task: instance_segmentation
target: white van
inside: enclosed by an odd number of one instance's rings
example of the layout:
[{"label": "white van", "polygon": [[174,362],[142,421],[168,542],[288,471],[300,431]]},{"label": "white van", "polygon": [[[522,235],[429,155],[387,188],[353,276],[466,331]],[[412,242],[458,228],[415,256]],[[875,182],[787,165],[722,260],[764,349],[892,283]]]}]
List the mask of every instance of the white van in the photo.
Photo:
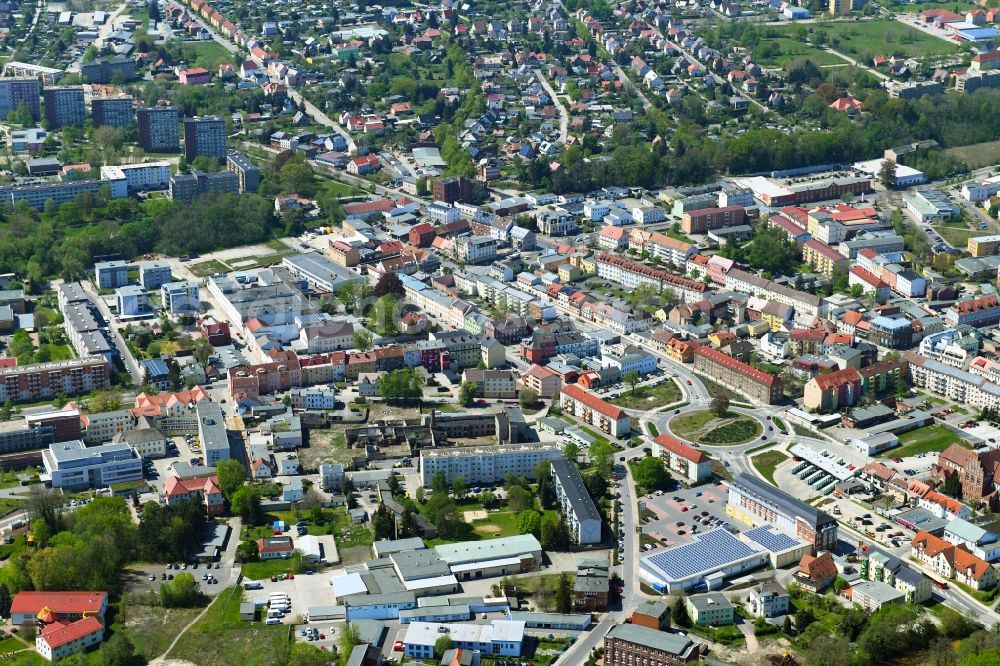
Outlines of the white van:
[{"label": "white van", "polygon": [[276,625],[281,624],[281,619],[272,617],[268,617],[265,621],[266,626],[267,625]]},{"label": "white van", "polygon": [[269,609],[267,616],[270,619],[275,618],[279,618],[283,617],[283,613],[279,610],[275,609]]}]

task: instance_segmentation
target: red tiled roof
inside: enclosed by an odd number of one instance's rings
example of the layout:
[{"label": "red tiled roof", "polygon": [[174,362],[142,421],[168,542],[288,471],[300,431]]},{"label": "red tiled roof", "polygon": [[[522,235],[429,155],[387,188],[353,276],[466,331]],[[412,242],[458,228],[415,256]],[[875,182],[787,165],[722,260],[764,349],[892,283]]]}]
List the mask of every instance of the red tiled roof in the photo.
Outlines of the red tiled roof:
[{"label": "red tiled roof", "polygon": [[752,380],[769,387],[773,386],[776,380],[774,376],[759,370],[722,352],[707,346],[701,345],[694,345],[694,353],[736,372]]},{"label": "red tiled roof", "polygon": [[44,608],[48,608],[57,614],[77,615],[85,613],[99,613],[104,605],[108,593],[101,591],[57,592],[43,592],[28,591],[16,593],[11,606],[11,614],[36,614]]},{"label": "red tiled roof", "polygon": [[164,484],[163,491],[164,496],[168,498],[177,495],[182,495],[194,492],[200,492],[206,495],[209,495],[221,492],[216,477],[212,475],[209,476],[191,479],[184,479],[174,476],[167,479]]},{"label": "red tiled roof", "polygon": [[258,548],[260,553],[288,552],[293,549],[290,537],[263,537],[258,540]]},{"label": "red tiled roof", "polygon": [[624,418],[627,416],[623,410],[602,400],[595,395],[574,384],[567,386],[562,389],[562,393],[574,399],[588,407],[612,419],[617,420]]},{"label": "red tiled roof", "polygon": [[653,268],[608,254],[603,254],[598,257],[599,261],[615,266],[623,270],[657,280],[672,286],[698,292],[705,292],[708,286],[703,283],[674,275],[665,271]]},{"label": "red tiled roof", "polygon": [[663,448],[696,464],[700,463],[708,459],[706,455],[690,446],[681,442],[674,438],[667,435],[661,434],[653,440]]},{"label": "red tiled roof", "polygon": [[824,579],[834,577],[837,573],[837,567],[830,552],[823,552],[817,557],[810,555],[804,555],[800,561],[799,571],[813,581],[820,581]]},{"label": "red tiled roof", "polygon": [[102,630],[104,626],[96,616],[89,616],[69,624],[56,622],[45,627],[42,631],[41,638],[53,649]]},{"label": "red tiled roof", "polygon": [[857,370],[853,368],[848,368],[825,374],[816,375],[812,379],[821,390],[833,389],[848,383],[859,382],[861,378]]},{"label": "red tiled roof", "polygon": [[1000,300],[993,294],[956,303],[952,307],[957,313],[962,314],[983,310],[1000,307]]}]

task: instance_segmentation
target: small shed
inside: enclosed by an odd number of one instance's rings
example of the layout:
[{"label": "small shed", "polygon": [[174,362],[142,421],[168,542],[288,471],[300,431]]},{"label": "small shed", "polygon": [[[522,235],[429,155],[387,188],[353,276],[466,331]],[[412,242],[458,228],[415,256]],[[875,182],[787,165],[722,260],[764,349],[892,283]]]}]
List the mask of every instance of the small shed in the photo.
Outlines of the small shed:
[{"label": "small shed", "polygon": [[256,616],[256,610],[254,602],[242,602],[240,605],[240,619],[243,621],[253,621]]}]

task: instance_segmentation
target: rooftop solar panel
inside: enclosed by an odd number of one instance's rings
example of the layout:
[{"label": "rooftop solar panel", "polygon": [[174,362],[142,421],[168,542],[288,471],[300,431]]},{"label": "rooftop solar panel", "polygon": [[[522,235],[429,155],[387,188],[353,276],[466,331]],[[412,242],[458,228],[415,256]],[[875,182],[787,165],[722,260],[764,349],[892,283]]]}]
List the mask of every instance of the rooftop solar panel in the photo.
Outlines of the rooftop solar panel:
[{"label": "rooftop solar panel", "polygon": [[754,555],[756,550],[739,540],[724,529],[716,529],[701,535],[696,541],[651,555],[644,558],[648,563],[661,570],[669,580],[683,579],[707,570],[720,568],[732,562]]},{"label": "rooftop solar panel", "polygon": [[798,542],[787,535],[776,530],[769,526],[762,526],[744,532],[745,536],[772,552],[780,552],[796,546]]}]

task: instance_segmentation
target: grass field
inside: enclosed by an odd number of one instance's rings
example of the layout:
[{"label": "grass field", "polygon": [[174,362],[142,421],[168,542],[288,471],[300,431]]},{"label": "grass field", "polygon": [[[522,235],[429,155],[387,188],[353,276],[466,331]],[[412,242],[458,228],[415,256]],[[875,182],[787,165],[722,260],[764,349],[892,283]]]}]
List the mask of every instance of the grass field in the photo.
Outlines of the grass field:
[{"label": "grass field", "polygon": [[945,154],[968,165],[971,168],[975,168],[1000,163],[1000,140],[995,141],[950,148],[945,149]]},{"label": "grass field", "polygon": [[202,278],[221,272],[228,272],[228,267],[223,263],[215,259],[194,264],[189,266],[189,270],[197,277]]},{"label": "grass field", "polygon": [[884,452],[880,457],[887,458],[912,456],[916,454],[942,451],[954,442],[970,448],[968,444],[949,429],[942,425],[931,425],[899,435],[900,447]]},{"label": "grass field", "polygon": [[720,418],[708,410],[701,410],[673,418],[670,422],[670,427],[674,434],[688,440],[706,444],[716,445],[737,444],[749,441],[759,436],[763,429],[756,420],[735,414],[731,414]]},{"label": "grass field", "polygon": [[637,387],[634,393],[629,389],[624,390],[619,397],[608,401],[617,406],[629,409],[646,410],[658,408],[676,401],[680,396],[680,391],[674,381],[666,381],[655,387]]},{"label": "grass field", "polygon": [[818,66],[841,64],[847,64],[843,59],[831,53],[788,37],[768,38],[765,42],[771,46],[761,52],[755,54],[760,65],[764,67],[783,67],[798,58],[805,57]]},{"label": "grass field", "polygon": [[339,197],[353,196],[357,190],[356,187],[336,180],[317,176],[317,180],[322,188],[331,195]]},{"label": "grass field", "polygon": [[287,625],[264,625],[260,623],[249,623],[239,619],[239,607],[242,595],[242,588],[236,587],[225,591],[213,602],[204,616],[183,635],[169,655],[173,659],[181,659],[198,664],[240,664],[244,666],[269,666],[273,664],[288,663],[291,640],[291,627]]},{"label": "grass field", "polygon": [[[943,3],[922,3],[891,5],[891,10],[899,13],[912,14],[917,14],[932,9],[945,9],[957,13],[963,14],[967,13],[970,9],[981,8],[981,6],[973,2],[958,1]],[[996,6],[1000,6],[1000,3],[993,1],[987,1],[985,8]]]},{"label": "grass field", "polygon": [[[825,33],[828,42],[835,50],[860,59],[868,65],[873,55],[897,53],[909,57],[940,56],[953,54],[962,49],[959,45],[921,32],[914,26],[908,26],[892,19],[878,19],[863,21],[844,21],[815,23],[808,26],[810,40],[815,42],[815,33],[820,32]],[[801,26],[791,25],[787,27],[781,26],[779,30],[789,33],[789,39],[794,40],[794,36]]]},{"label": "grass field", "polygon": [[513,536],[518,534],[518,514],[508,511],[494,513],[489,513],[487,519],[474,521],[472,523],[474,529],[477,534],[485,538],[495,538]]},{"label": "grass field", "polygon": [[956,248],[962,250],[966,248],[968,239],[972,237],[986,235],[987,231],[972,229],[967,226],[958,226],[943,224],[938,224],[934,228],[942,237],[943,239]]},{"label": "grass field", "polygon": [[213,40],[206,41],[185,43],[183,48],[184,54],[188,61],[189,67],[203,67],[209,70],[213,77],[217,74],[219,65],[233,62],[233,56],[224,48]]},{"label": "grass field", "polygon": [[771,483],[775,485],[774,474],[777,466],[790,457],[784,453],[776,450],[770,450],[753,457],[751,461],[755,468]]},{"label": "grass field", "polygon": [[242,565],[243,574],[248,578],[254,580],[267,580],[273,575],[289,573],[294,573],[291,564],[291,560],[281,559],[266,560],[255,562],[247,562]]},{"label": "grass field", "polygon": [[181,629],[189,623],[201,612],[202,608],[180,609],[168,609],[158,606],[149,606],[125,602],[123,614],[118,616],[112,628],[124,627],[138,652],[149,661],[161,655]]}]

